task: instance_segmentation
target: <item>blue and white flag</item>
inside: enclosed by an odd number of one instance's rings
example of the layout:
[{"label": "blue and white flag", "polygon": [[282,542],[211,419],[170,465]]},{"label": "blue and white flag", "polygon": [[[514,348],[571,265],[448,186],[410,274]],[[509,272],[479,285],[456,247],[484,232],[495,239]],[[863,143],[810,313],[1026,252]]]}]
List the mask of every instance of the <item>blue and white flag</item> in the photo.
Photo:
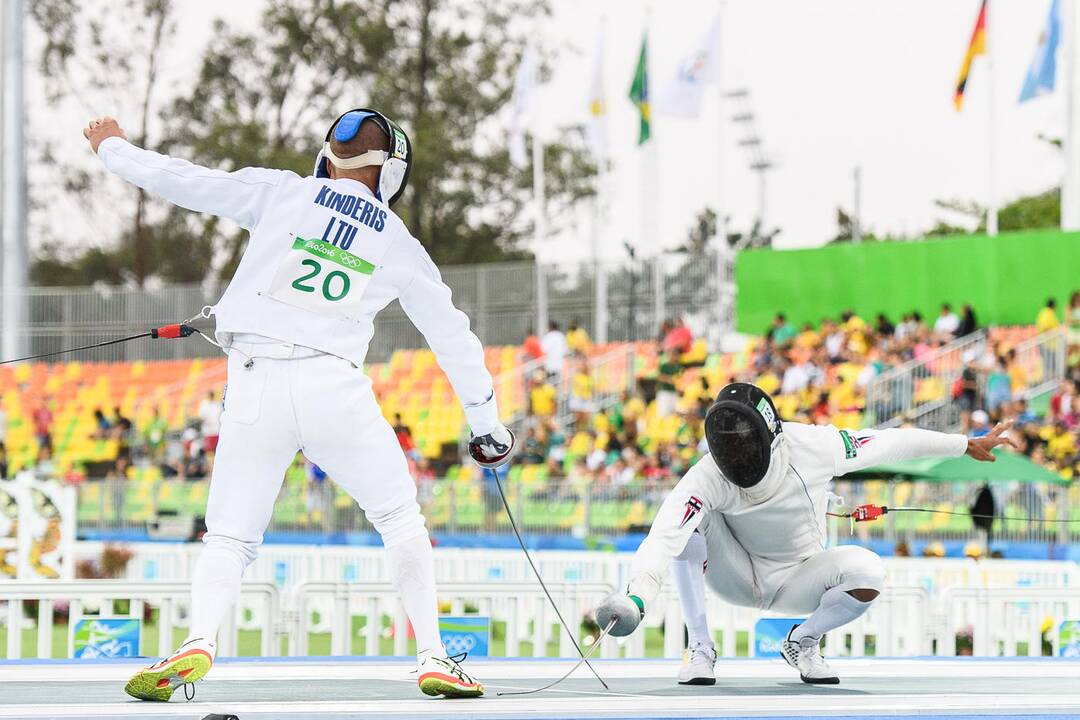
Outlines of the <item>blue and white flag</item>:
[{"label": "blue and white flag", "polygon": [[1056,69],[1056,52],[1059,44],[1061,33],[1060,4],[1059,0],[1051,0],[1046,26],[1040,36],[1035,56],[1027,71],[1019,99],[1020,103],[1053,91],[1055,83]]},{"label": "blue and white flag", "polygon": [[720,34],[719,18],[716,18],[696,44],[681,58],[673,74],[661,88],[653,104],[656,113],[684,117],[699,117],[705,86],[717,81],[720,58],[719,38]]}]

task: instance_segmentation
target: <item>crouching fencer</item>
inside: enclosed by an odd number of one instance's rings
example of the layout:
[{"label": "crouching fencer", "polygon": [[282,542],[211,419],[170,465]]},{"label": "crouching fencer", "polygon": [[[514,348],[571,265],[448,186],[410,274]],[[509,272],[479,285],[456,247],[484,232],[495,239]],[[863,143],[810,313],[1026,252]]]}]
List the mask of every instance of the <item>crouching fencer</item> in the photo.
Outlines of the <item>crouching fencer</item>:
[{"label": "crouching fencer", "polygon": [[845,431],[832,427],[781,421],[770,396],[752,384],[734,383],[723,388],[705,416],[705,435],[709,450],[678,482],[659,510],[648,535],[636,552],[626,593],[612,594],[596,611],[601,628],[615,620],[610,634],[623,637],[633,632],[659,594],[669,566],[678,591],[689,636],[689,658],[679,672],[680,684],[713,685],[716,653],[705,612],[705,583],[724,600],[735,605],[810,616],[792,627],[782,645],[781,654],[806,683],[836,684],[840,680],[819,652],[821,636],[862,616],[882,591],[885,577],[882,560],[867,548],[851,545],[826,548],[827,487],[833,477],[884,463],[918,458],[969,455],[980,461],[993,461],[992,447],[1012,443],[1004,434],[1009,425],[1000,423],[989,435],[979,438],[914,429]]}]

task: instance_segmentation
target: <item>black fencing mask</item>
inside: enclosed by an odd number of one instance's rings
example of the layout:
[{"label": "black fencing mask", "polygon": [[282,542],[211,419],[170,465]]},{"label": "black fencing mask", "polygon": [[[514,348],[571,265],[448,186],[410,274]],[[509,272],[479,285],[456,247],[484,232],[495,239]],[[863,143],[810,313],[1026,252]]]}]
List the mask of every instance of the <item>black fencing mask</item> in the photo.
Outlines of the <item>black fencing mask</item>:
[{"label": "black fencing mask", "polygon": [[710,453],[724,477],[734,484],[744,489],[754,487],[762,480],[769,468],[775,443],[782,433],[781,422],[775,406],[767,393],[750,383],[731,383],[723,388],[706,414],[705,423],[705,435]]}]

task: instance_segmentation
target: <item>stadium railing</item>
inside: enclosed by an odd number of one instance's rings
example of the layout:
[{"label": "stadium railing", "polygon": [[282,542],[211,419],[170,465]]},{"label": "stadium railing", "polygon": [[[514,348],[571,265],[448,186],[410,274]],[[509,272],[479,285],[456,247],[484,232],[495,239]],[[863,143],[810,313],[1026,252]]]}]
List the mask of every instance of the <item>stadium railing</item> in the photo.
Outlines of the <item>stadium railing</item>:
[{"label": "stadium railing", "polygon": [[941,431],[952,430],[959,422],[959,412],[950,396],[951,387],[964,368],[964,357],[972,355],[981,357],[986,353],[987,335],[985,329],[948,343],[921,360],[912,360],[884,372],[872,380],[867,389],[866,400],[867,413],[875,426],[883,428],[895,427],[908,422],[923,428]]},{"label": "stadium railing", "polygon": [[[968,357],[981,365],[993,343],[986,330],[980,331],[956,340],[936,350],[921,360],[913,360],[884,372],[872,380],[867,389],[866,408],[869,420],[878,427],[887,428],[909,423],[915,426],[940,431],[955,431],[960,425],[960,408],[951,396],[952,386],[963,371]],[[1015,347],[1018,362],[1023,371],[1024,386],[1021,397],[1029,400],[1051,390],[1066,373],[1067,334],[1065,328],[1058,328],[1017,343]]]},{"label": "stadium railing", "polygon": [[[911,656],[972,654],[978,657],[1057,654],[1059,624],[1076,618],[1080,608],[1080,587],[997,587],[972,577],[946,587],[908,586],[890,582],[869,612],[855,622],[826,636],[826,652],[833,656]],[[219,636],[219,655],[239,655],[242,632],[258,631],[257,653],[268,656],[283,654],[302,657],[313,649],[308,643],[317,637],[331,655],[408,655],[408,625],[392,585],[384,582],[307,582],[279,591],[273,584],[247,582],[239,604]],[[36,657],[52,657],[54,610],[60,601],[70,602],[70,622],[97,617],[145,618],[152,607],[158,609],[158,648],[172,646],[178,627],[183,627],[188,588],[185,582],[86,581],[10,582],[5,585],[8,660],[23,658],[23,602],[38,601]],[[573,657],[574,649],[535,582],[440,582],[439,591],[444,614],[487,617],[492,632],[490,653],[497,656]],[[601,657],[681,657],[684,639],[681,606],[669,585],[646,617],[643,629],[624,641],[608,640],[601,649]],[[710,593],[705,607],[722,657],[756,654],[757,621],[777,614],[732,606]],[[607,582],[551,582],[548,587],[579,641],[589,642],[597,630],[585,625],[597,603],[615,587]],[[73,633],[68,632],[67,654],[71,656]],[[901,562],[945,564],[946,560]],[[126,610],[116,612],[118,603],[126,603]],[[382,640],[392,634],[390,647]],[[255,651],[249,641],[245,654]]]},{"label": "stadium railing", "polygon": [[[1080,540],[1080,485],[1062,486],[1042,483],[990,482],[999,516],[1015,518],[1073,519],[1076,523],[1044,523],[1025,520],[996,520],[989,538],[974,526],[968,512],[981,485],[966,483],[885,480],[852,482],[840,479],[833,488],[848,508],[867,503],[923,508],[951,513],[891,513],[874,522],[851,525],[840,518],[829,519],[829,528],[833,542],[863,542],[888,555],[902,542],[912,554],[933,542],[963,545],[972,540],[995,547],[1023,543],[1062,547]],[[645,532],[674,481],[636,482],[622,486],[594,483],[581,486],[570,479],[549,477],[545,466],[520,466],[503,485],[519,525],[528,536],[547,539],[547,547],[584,548],[585,538],[640,537]],[[85,481],[79,486],[78,525],[81,537],[135,540],[147,537],[148,525],[162,519],[200,517],[204,512],[209,481],[164,480],[152,481]],[[493,481],[464,473],[459,477],[420,483],[418,498],[432,534],[450,544],[471,544],[498,536],[512,539],[510,527]],[[267,535],[278,541],[296,541],[354,543],[373,537],[375,532],[353,500],[330,482],[313,485],[283,485]]]}]

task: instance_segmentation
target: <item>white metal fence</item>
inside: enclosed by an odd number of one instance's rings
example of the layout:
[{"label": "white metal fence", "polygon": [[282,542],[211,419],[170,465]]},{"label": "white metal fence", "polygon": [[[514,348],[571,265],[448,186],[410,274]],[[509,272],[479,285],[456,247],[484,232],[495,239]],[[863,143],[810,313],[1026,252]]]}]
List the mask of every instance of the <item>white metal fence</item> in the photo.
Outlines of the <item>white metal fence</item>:
[{"label": "white metal fence", "polygon": [[[1072,562],[886,558],[887,589],[865,616],[825,637],[829,655],[906,656],[967,653],[984,656],[1042,655],[1046,647],[1057,653],[1057,627],[1062,621],[1080,619],[1080,566]],[[392,635],[392,653],[408,654],[407,624],[394,590],[387,581],[382,548],[265,546],[246,576],[241,604],[218,638],[222,655],[237,654],[241,632],[257,633],[261,655],[307,655],[311,639],[321,636],[331,655],[386,653],[385,635]],[[124,617],[143,617],[147,607],[158,608],[158,647],[171,647],[174,631],[187,625],[188,587],[199,545],[146,543],[131,546],[135,553],[125,579],[113,581],[0,582],[0,602],[9,602],[0,622],[7,622],[7,658],[24,656],[15,629],[37,626],[36,655],[49,656],[55,608],[69,602],[71,623],[83,617],[112,615],[119,601],[128,601]],[[572,656],[573,650],[519,550],[435,549],[439,594],[450,613],[489,616],[498,626],[500,655]],[[539,551],[534,555],[561,611],[577,631],[606,593],[627,583],[631,553]],[[644,621],[645,629],[623,641],[609,640],[602,649],[602,657],[680,656],[683,649],[683,617],[673,588],[669,584]],[[770,613],[728,605],[709,592],[706,608],[722,657],[753,653],[755,623]],[[88,557],[101,553],[100,543],[81,543],[78,554]],[[23,602],[40,600],[34,619],[25,618]],[[660,649],[646,642],[648,634],[659,635]]]},{"label": "white metal fence", "polygon": [[[890,584],[867,614],[826,636],[826,653],[833,656],[912,656],[970,654],[977,656],[1038,656],[1058,653],[1058,624],[1080,617],[1080,587],[1072,586],[1041,587],[951,586],[932,592],[926,588]],[[273,584],[247,582],[237,613],[229,617],[219,636],[219,655],[236,655],[240,630],[259,630],[259,654],[277,656],[284,640],[285,655],[307,656],[312,634],[329,635],[329,655],[354,655],[354,619],[361,619],[362,655],[380,656],[385,631],[393,632],[393,655],[408,655],[407,623],[393,587],[389,583],[303,582],[281,594]],[[36,600],[36,658],[51,657],[54,610],[59,602],[69,602],[70,622],[96,615],[113,616],[117,601],[128,601],[124,617],[141,618],[149,605],[159,609],[158,647],[172,648],[175,627],[185,624],[181,610],[187,594],[187,584],[164,582],[117,581],[8,582],[0,586],[0,599],[6,600],[7,659],[24,657],[20,630],[28,624],[22,603]],[[450,601],[450,613],[486,616],[499,628],[501,655],[547,657],[553,652],[560,657],[572,657],[575,650],[535,582],[488,581],[440,583],[440,596]],[[601,657],[643,657],[657,654],[646,642],[648,632],[661,632],[663,657],[680,657],[684,647],[683,620],[678,600],[669,586],[638,632],[625,640],[609,639],[600,650]],[[706,610],[720,655],[727,658],[755,650],[755,623],[770,613],[725,604],[710,593]],[[579,642],[589,641],[581,623],[614,586],[596,582],[551,582],[549,587],[562,613],[572,625]]]}]

